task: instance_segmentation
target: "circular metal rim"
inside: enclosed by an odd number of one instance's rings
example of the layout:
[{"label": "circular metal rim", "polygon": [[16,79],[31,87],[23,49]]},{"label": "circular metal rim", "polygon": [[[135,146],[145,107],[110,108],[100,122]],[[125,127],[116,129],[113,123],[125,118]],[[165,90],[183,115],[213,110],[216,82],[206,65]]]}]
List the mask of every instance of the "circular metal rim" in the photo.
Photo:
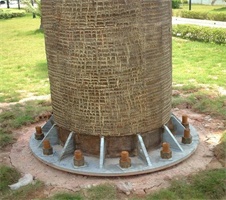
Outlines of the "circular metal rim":
[{"label": "circular metal rim", "polygon": [[[189,125],[190,131],[192,138],[192,144],[184,144],[180,141],[183,135],[183,128],[180,124],[179,125],[180,121],[172,115],[176,120],[177,126],[177,133],[175,137],[176,142],[181,146],[178,148],[171,144],[172,158],[170,159],[162,159],[160,156],[161,147],[159,147],[154,150],[147,152],[150,159],[151,164],[145,161],[145,159],[141,156],[131,157],[131,161],[132,165],[130,168],[124,168],[124,169],[119,166],[119,158],[105,158],[102,167],[100,164],[100,158],[88,156],[84,156],[85,160],[85,165],[81,167],[75,167],[73,163],[73,153],[70,155],[62,159],[59,159],[62,151],[62,147],[58,144],[52,145],[53,149],[53,154],[48,156],[44,155],[43,156],[43,152],[41,142],[35,139],[35,134],[32,134],[30,141],[30,148],[34,156],[39,160],[47,165],[60,170],[76,174],[94,176],[110,177],[119,176],[126,176],[142,174],[149,173],[165,169],[177,164],[187,159],[194,153],[198,146],[199,141],[199,137],[197,132],[195,128],[191,125]],[[168,136],[164,139],[167,140]]]}]

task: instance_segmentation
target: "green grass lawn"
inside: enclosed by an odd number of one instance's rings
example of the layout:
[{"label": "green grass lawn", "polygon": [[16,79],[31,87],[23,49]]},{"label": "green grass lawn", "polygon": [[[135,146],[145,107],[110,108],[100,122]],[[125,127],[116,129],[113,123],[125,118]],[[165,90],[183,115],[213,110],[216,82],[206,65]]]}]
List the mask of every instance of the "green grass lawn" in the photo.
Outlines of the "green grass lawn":
[{"label": "green grass lawn", "polygon": [[39,18],[32,19],[31,15],[20,18],[16,18],[5,20],[0,20],[0,33],[1,37],[0,54],[0,102],[15,102],[21,99],[30,95],[36,96],[50,93],[49,92],[49,87],[47,71],[46,59],[45,54],[43,33],[38,31],[40,20]]},{"label": "green grass lawn", "polygon": [[174,38],[173,41],[173,89],[176,89],[185,94],[182,96],[177,96],[173,97],[173,106],[177,106],[179,104],[187,104],[191,108],[199,112],[217,116],[226,119],[226,83],[225,79],[226,75],[226,58],[225,60],[226,50],[225,45],[219,45],[208,43],[204,43],[184,40],[182,39]]},{"label": "green grass lawn", "polygon": [[183,40],[184,39],[174,38],[173,41],[173,83],[176,84],[195,85],[199,85],[204,84],[209,87],[218,87],[220,86],[226,88],[226,84],[225,80],[226,74],[226,59],[224,59],[226,54],[226,49],[224,45],[221,46],[219,45]]}]

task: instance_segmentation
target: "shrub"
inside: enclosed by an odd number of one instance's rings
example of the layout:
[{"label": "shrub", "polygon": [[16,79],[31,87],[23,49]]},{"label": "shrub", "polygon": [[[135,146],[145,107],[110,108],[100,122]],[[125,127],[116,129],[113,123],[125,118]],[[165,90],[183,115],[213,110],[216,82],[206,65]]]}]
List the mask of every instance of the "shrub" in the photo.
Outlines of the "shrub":
[{"label": "shrub", "polygon": [[206,19],[210,20],[221,21],[226,21],[226,13],[209,13],[208,12],[207,17]]},{"label": "shrub", "polygon": [[173,28],[173,36],[179,37],[187,39],[205,42],[211,42],[219,44],[226,44],[226,29],[222,28],[215,28],[207,27],[192,25],[174,25]]},{"label": "shrub", "polygon": [[181,0],[181,3],[184,4],[188,4],[188,0]]},{"label": "shrub", "polygon": [[8,9],[0,9],[0,19],[6,19],[18,17],[22,17],[26,15],[26,12],[24,10]]},{"label": "shrub", "polygon": [[218,12],[204,12],[196,11],[180,10],[182,11],[175,12],[175,14],[174,15],[178,17],[188,18],[197,19],[213,20],[220,21],[226,21],[226,13]]},{"label": "shrub", "polygon": [[207,12],[203,12],[195,11],[182,10],[180,13],[180,16],[185,18],[200,19],[206,19],[207,17]]},{"label": "shrub", "polygon": [[178,9],[180,7],[181,1],[179,0],[172,0],[172,8],[174,9]]}]

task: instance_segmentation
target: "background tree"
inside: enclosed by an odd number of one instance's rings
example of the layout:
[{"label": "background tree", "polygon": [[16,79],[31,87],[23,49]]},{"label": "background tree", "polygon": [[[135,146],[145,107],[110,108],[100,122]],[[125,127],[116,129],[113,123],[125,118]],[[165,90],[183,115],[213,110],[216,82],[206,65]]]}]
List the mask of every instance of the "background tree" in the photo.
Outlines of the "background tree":
[{"label": "background tree", "polygon": [[[214,5],[217,0],[212,0],[211,5]],[[226,0],[222,0],[222,2],[226,2]]]},{"label": "background tree", "polygon": [[6,1],[7,5],[7,8],[10,8],[9,4],[9,0]]},{"label": "background tree", "polygon": [[26,6],[26,10],[31,13],[33,13],[33,17],[34,19],[36,15],[37,16],[40,17],[41,21],[40,25],[40,29],[42,29],[42,22],[41,7],[41,0],[36,0],[35,3],[36,1],[35,5],[33,0],[24,0],[22,1]]},{"label": "background tree", "polygon": [[18,9],[20,9],[20,0],[17,0],[18,5]]}]

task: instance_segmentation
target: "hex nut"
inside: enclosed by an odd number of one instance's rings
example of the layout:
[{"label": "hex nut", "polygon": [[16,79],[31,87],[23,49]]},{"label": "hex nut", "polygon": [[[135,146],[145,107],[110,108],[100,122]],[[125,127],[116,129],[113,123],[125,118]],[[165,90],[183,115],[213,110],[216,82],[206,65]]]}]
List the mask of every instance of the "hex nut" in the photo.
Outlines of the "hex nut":
[{"label": "hex nut", "polygon": [[119,164],[121,168],[127,168],[131,167],[131,159],[129,159],[131,158],[127,159],[127,161],[123,161],[121,158]]},{"label": "hex nut", "polygon": [[191,144],[192,142],[192,136],[188,137],[190,138],[182,137],[182,143],[185,144]]},{"label": "hex nut", "polygon": [[74,166],[78,167],[83,166],[84,166],[85,162],[84,161],[84,157],[80,160],[78,160],[74,159]]},{"label": "hex nut", "polygon": [[51,147],[47,149],[43,148],[43,154],[46,155],[52,155],[53,153],[53,148]]},{"label": "hex nut", "polygon": [[42,133],[43,134],[39,134],[35,133],[35,139],[38,140],[42,140],[44,138],[44,134]]},{"label": "hex nut", "polygon": [[164,159],[168,159],[172,158],[172,151],[168,152],[165,152],[161,151],[161,158]]}]

